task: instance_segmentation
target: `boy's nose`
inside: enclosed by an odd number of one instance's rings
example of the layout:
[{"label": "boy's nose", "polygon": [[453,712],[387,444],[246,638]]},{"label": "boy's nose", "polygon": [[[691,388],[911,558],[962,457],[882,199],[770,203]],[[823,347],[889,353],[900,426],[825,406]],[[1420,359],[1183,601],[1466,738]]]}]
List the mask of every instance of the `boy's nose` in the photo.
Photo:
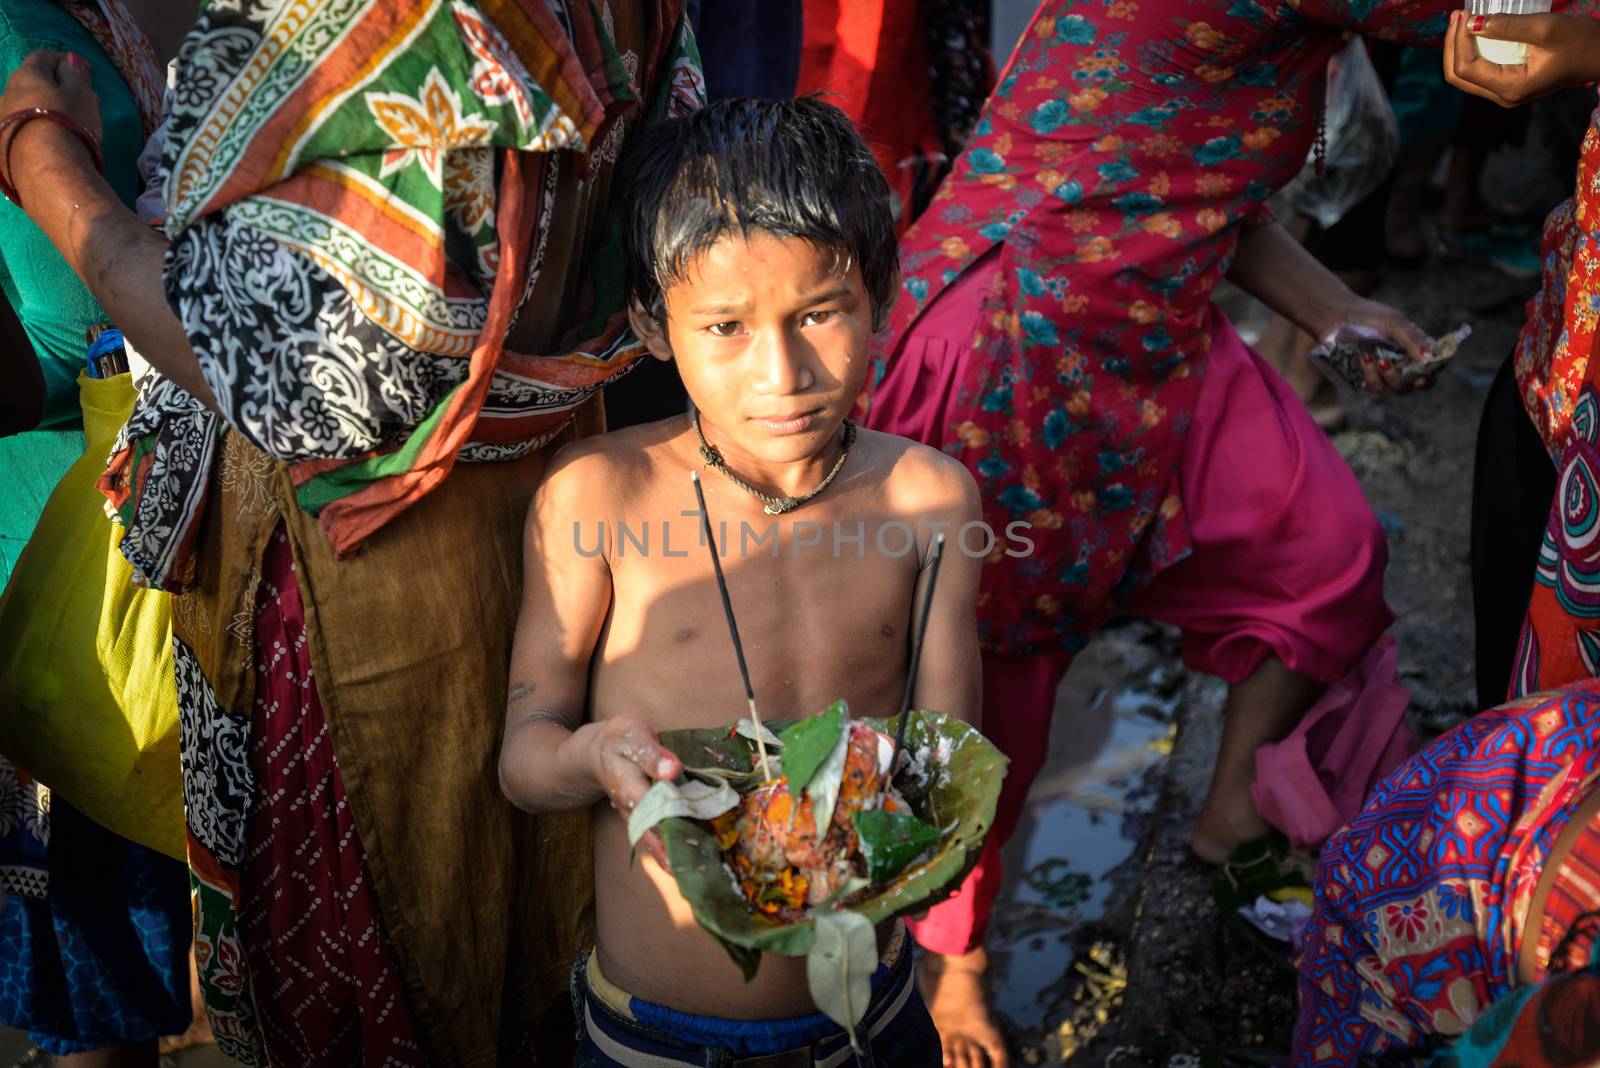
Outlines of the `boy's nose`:
[{"label": "boy's nose", "polygon": [[789,395],[803,391],[813,385],[814,377],[810,367],[810,346],[788,332],[773,334],[761,350],[760,363],[754,384],[758,392],[776,395]]}]

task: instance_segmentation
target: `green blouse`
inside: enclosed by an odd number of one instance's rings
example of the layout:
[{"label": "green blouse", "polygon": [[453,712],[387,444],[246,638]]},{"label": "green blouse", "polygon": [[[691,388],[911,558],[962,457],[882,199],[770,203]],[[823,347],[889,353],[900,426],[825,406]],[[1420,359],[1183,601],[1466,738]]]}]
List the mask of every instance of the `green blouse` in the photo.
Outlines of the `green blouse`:
[{"label": "green blouse", "polygon": [[[0,292],[15,310],[41,363],[47,391],[45,417],[37,430],[0,439],[0,585],[6,581],[53,487],[84,448],[76,376],[84,364],[86,328],[107,320],[104,312],[65,260],[20,209],[0,197]],[[0,83],[9,78],[27,55],[38,50],[76,52],[90,63],[93,88],[99,98],[108,181],[122,200],[132,206],[139,188],[136,161],[144,142],[138,110],[128,85],[89,32],[64,9],[48,0],[9,0],[0,6]]]}]

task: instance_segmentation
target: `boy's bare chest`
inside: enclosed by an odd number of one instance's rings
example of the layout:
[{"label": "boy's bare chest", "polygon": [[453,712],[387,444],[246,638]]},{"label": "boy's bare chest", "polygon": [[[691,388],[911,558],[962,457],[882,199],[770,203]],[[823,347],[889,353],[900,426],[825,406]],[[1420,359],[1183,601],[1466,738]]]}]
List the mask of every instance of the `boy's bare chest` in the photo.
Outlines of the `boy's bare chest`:
[{"label": "boy's bare chest", "polygon": [[[770,523],[747,515],[713,523],[729,595],[760,707],[767,716],[804,716],[841,696],[869,715],[894,711],[880,708],[903,683],[912,603],[919,563],[917,534],[907,523],[903,532],[881,516],[856,512],[844,517],[817,508],[810,519],[789,516]],[[612,531],[613,606],[597,657],[596,693],[627,691],[636,706],[645,688],[695,698],[668,697],[655,709],[663,722],[684,725],[724,722],[743,714],[743,688],[706,540],[697,515],[667,521]]]}]

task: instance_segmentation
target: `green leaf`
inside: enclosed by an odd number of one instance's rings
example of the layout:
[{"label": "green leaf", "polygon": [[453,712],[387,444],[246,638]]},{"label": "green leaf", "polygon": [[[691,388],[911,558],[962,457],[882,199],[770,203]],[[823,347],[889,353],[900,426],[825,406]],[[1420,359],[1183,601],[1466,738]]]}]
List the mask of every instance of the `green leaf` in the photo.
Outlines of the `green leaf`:
[{"label": "green leaf", "polygon": [[821,841],[828,833],[834,813],[848,754],[850,735],[848,713],[845,714],[843,727],[840,731],[834,747],[822,764],[813,774],[805,789],[805,793],[812,803],[817,842]]},{"label": "green leaf", "polygon": [[878,810],[855,812],[854,820],[863,856],[868,866],[868,879],[873,886],[884,884],[905,869],[911,862],[934,846],[940,838],[939,830],[914,816]]},{"label": "green leaf", "polygon": [[739,719],[734,732],[740,736],[754,741],[758,735],[770,750],[782,748],[784,742],[764,724],[758,724],[749,718]]},{"label": "green leaf", "polygon": [[797,796],[806,787],[817,770],[831,754],[844,730],[847,717],[844,701],[836,701],[820,715],[801,720],[782,732],[780,738],[784,748],[781,758],[782,768],[792,794]]},{"label": "green leaf", "polygon": [[806,959],[808,988],[819,1009],[849,1033],[852,1047],[859,1051],[856,1040],[857,1026],[864,1017],[871,997],[871,977],[878,964],[877,944],[873,923],[866,917],[853,911],[819,907],[814,912],[815,938]]},{"label": "green leaf", "polygon": [[[969,725],[936,712],[912,710],[907,728],[906,750],[913,760],[896,782],[916,817],[943,830],[929,858],[893,877],[887,885],[877,886],[848,911],[865,916],[874,927],[938,903],[955,890],[978,856],[993,816],[1007,761],[997,749]],[[690,904],[697,922],[729,953],[748,979],[755,975],[760,953],[805,957],[814,942],[815,921],[784,925],[751,909],[724,863],[710,827],[693,819],[666,819],[659,827],[680,892]],[[753,743],[727,727],[663,732],[659,741],[691,766],[717,766],[747,772],[753,765]],[[897,722],[893,717],[863,721],[892,736]],[[788,724],[772,723],[781,735]]]},{"label": "green leaf", "polygon": [[699,781],[689,781],[681,785],[663,780],[652,785],[630,814],[628,824],[630,846],[636,846],[639,839],[664,820],[671,817],[688,817],[705,820],[713,819],[739,805],[739,794],[725,781],[714,785]]}]

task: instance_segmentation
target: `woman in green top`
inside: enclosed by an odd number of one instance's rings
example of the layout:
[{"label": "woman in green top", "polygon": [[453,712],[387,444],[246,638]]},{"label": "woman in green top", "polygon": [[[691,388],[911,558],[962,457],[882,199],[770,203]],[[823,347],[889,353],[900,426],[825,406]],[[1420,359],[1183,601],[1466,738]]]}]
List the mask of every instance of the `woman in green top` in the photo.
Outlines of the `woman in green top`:
[{"label": "woman in green top", "polygon": [[[34,784],[0,757],[0,1022],[23,1030],[64,1065],[156,1065],[156,1037],[184,1031],[191,1021],[187,959],[190,940],[186,867],[113,834],[57,798],[47,804]],[[18,207],[0,198],[0,373],[8,384],[0,411],[0,506],[0,584],[7,581],[52,489],[84,448],[76,376],[85,363],[86,331],[107,317],[75,273]],[[68,53],[88,68],[100,105],[107,180],[125,202],[132,205],[140,185],[136,161],[158,116],[162,83],[152,47],[118,0],[81,3],[10,0],[0,6],[0,78],[8,77],[27,55],[42,49]],[[176,50],[171,30],[187,26],[178,11],[152,9],[144,23],[167,29],[163,55]]]}]

